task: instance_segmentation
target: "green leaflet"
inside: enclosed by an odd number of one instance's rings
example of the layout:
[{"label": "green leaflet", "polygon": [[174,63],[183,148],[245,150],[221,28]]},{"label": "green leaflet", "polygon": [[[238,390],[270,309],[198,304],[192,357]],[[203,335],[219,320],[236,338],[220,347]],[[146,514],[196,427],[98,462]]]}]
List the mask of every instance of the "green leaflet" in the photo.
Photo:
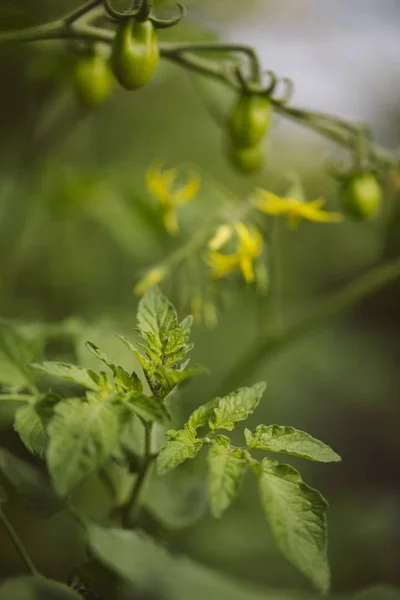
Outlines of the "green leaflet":
[{"label": "green leaflet", "polygon": [[170,530],[177,530],[187,528],[193,525],[204,515],[208,508],[208,500],[205,482],[199,477],[176,468],[163,476],[151,478],[146,492],[145,505],[150,511],[153,516]]},{"label": "green leaflet", "polygon": [[120,426],[118,412],[108,399],[98,398],[89,394],[86,400],[76,399],[67,400],[57,405],[54,416],[48,428],[50,441],[47,453],[47,460],[49,471],[53,479],[55,488],[60,495],[64,495],[71,491],[75,486],[100,467],[119,445]]},{"label": "green leaflet", "polygon": [[145,420],[158,422],[159,423],[164,424],[168,422],[170,418],[168,411],[163,403],[162,403],[152,396],[140,395],[133,394],[124,404],[135,412],[139,416]]},{"label": "green leaflet", "polygon": [[114,362],[110,360],[106,354],[102,351],[100,349],[97,345],[92,342],[88,341],[87,343],[86,341],[86,348],[95,356],[107,366],[108,366],[113,373],[117,370],[117,366]]},{"label": "green leaflet", "polygon": [[241,449],[231,447],[229,438],[222,436],[217,436],[215,442],[211,447],[208,454],[208,487],[211,510],[214,517],[220,518],[225,510],[228,508],[238,493],[248,464]]},{"label": "green leaflet", "polygon": [[[212,569],[202,566],[187,558],[169,554],[163,546],[141,532],[111,528],[105,528],[95,525],[90,525],[88,531],[90,548],[99,561],[122,578],[133,583],[135,590],[129,597],[135,598],[138,594],[137,589],[147,591],[150,597],[161,597],[166,600],[202,600],[206,598],[224,600],[266,600],[270,595],[263,590],[258,590],[251,586],[238,581],[231,577],[224,577]],[[273,595],[274,600],[287,600],[284,594]],[[290,600],[294,600],[297,594],[290,594]]]},{"label": "green leaflet", "polygon": [[156,364],[161,363],[166,367],[179,367],[180,363],[193,346],[188,343],[191,331],[192,317],[188,317],[179,324],[176,310],[167,298],[163,296],[157,286],[148,290],[139,303],[137,319],[139,327],[138,332],[148,345],[144,349],[150,361]]},{"label": "green leaflet", "polygon": [[33,368],[39,370],[49,375],[63,380],[68,381],[92,390],[97,391],[101,389],[100,382],[100,376],[97,374],[80,367],[61,362],[44,362],[40,363],[35,363],[30,366]]},{"label": "green leaflet", "polygon": [[115,385],[125,391],[132,391],[140,393],[144,390],[139,378],[135,373],[130,374],[121,367],[109,359],[107,355],[96,345],[92,342],[87,342],[86,346],[89,351],[106,365],[112,371]]},{"label": "green leaflet", "polygon": [[63,509],[64,503],[53,491],[49,477],[37,467],[15,456],[5,448],[0,448],[0,471],[13,486],[17,491],[28,509],[42,517],[50,517]]},{"label": "green leaflet", "polygon": [[159,381],[163,389],[164,394],[168,394],[178,385],[187,379],[191,377],[199,374],[205,371],[200,367],[195,367],[188,369],[180,370],[170,369],[162,365],[160,365],[155,368],[154,374]]},{"label": "green leaflet", "polygon": [[6,581],[0,585],[0,600],[82,600],[82,596],[70,588],[58,582],[39,576],[25,576]]},{"label": "green leaflet", "polygon": [[205,426],[208,422],[208,420],[213,410],[217,407],[220,400],[219,398],[216,398],[199,407],[193,412],[188,421],[188,425],[194,429],[198,429]]},{"label": "green leaflet", "polygon": [[133,344],[123,336],[119,337],[140,362],[150,388],[157,397],[165,398],[174,388],[188,378],[201,372],[198,368],[186,369],[188,361],[184,361],[186,354],[192,349],[193,345],[188,343],[193,318],[188,317],[180,323],[175,309],[168,299],[162,295],[158,288],[150,288],[140,301],[138,311],[138,319],[139,327],[136,331],[141,336],[145,343],[139,343]]},{"label": "green leaflet", "polygon": [[188,459],[193,458],[196,456],[202,446],[202,441],[196,438],[196,431],[187,425],[184,429],[177,431],[171,430],[167,433],[168,439],[157,457],[157,470],[160,475],[176,467]]},{"label": "green leaflet", "polygon": [[25,388],[32,383],[33,375],[29,367],[31,363],[40,359],[42,351],[42,346],[39,342],[30,340],[23,336],[15,329],[8,325],[0,324],[0,383],[10,387],[16,390]]},{"label": "green leaflet", "polygon": [[145,294],[139,302],[137,318],[139,329],[143,332],[149,332],[155,335],[155,339],[163,345],[167,342],[169,336],[178,327],[178,320],[176,310],[172,304],[160,291],[158,287],[151,287]]},{"label": "green leaflet", "polygon": [[241,388],[236,391],[231,393],[224,397],[219,399],[218,406],[212,412],[209,421],[210,428],[214,430],[225,429],[229,431],[233,430],[239,422],[244,420],[256,409],[265,390],[266,385],[263,381],[250,387],[245,387]]},{"label": "green leaflet", "polygon": [[18,409],[15,416],[14,427],[26,447],[30,452],[43,458],[48,445],[48,440],[47,427],[53,415],[56,404],[60,401],[59,397],[50,393],[35,403],[30,403]]},{"label": "green leaflet", "polygon": [[319,462],[338,462],[342,458],[328,446],[304,432],[288,426],[269,425],[271,426],[260,425],[252,432],[246,428],[245,433],[246,443],[249,448],[253,448],[292,455]]},{"label": "green leaflet", "polygon": [[255,469],[258,475],[261,502],[272,533],[278,546],[287,559],[310,579],[318,590],[323,593],[328,593],[330,582],[330,575],[327,557],[327,525],[326,520],[327,502],[320,493],[303,482],[299,473],[291,466],[266,458]]}]

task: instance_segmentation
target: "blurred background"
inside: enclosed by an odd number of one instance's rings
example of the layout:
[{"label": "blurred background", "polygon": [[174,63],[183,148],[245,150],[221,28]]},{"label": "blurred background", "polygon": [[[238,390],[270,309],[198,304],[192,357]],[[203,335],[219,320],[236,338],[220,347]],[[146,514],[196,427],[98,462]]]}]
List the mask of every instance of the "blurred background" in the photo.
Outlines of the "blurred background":
[{"label": "blurred background", "polygon": [[[268,159],[264,172],[247,178],[237,173],[225,158],[223,134],[206,109],[210,104],[227,115],[235,98],[229,90],[163,62],[151,84],[133,94],[116,87],[107,102],[92,111],[83,110],[75,96],[70,73],[68,43],[50,42],[26,45],[0,46],[0,319],[18,323],[30,337],[53,331],[45,344],[48,359],[80,360],[84,367],[92,360],[81,349],[88,338],[124,364],[130,360],[113,336],[132,333],[137,303],[132,289],[146,270],[189,240],[227,198],[245,199],[257,185],[284,194],[289,174],[298,173],[309,198],[325,196],[328,209],[340,210],[336,183],[329,176],[327,164],[332,159],[349,159],[346,153],[299,126],[275,117],[268,141]],[[344,459],[339,465],[293,464],[300,467],[305,480],[322,491],[329,501],[330,554],[334,593],[346,594],[381,582],[400,586],[400,437],[399,315],[400,287],[397,283],[379,291],[348,312],[262,361],[236,385],[266,379],[268,391],[250,426],[260,423],[291,424],[330,444]],[[192,0],[184,24],[160,34],[164,40],[221,40],[254,45],[264,68],[295,80],[294,105],[369,122],[378,142],[393,149],[400,144],[400,4],[395,0],[248,0]],[[158,484],[151,509],[170,525],[164,532],[170,546],[209,566],[265,590],[264,598],[278,598],[279,590],[310,590],[309,585],[279,554],[267,529],[250,476],[238,501],[217,525],[204,510],[204,490],[198,482],[202,466],[189,467],[193,486],[178,495],[180,480]],[[266,332],[281,319],[343,285],[381,261],[400,255],[400,204],[395,185],[386,185],[385,206],[379,218],[371,223],[346,222],[334,226],[302,223],[296,232],[281,224],[273,252],[279,253],[281,289],[279,305],[264,325]],[[230,392],[229,372],[259,334],[259,306],[268,299],[258,297],[253,288],[227,283],[216,329],[195,326],[193,360],[209,366],[211,373],[182,390],[180,422],[198,405],[221,391]],[[28,513],[14,497],[6,512],[41,570],[52,577],[65,578],[84,549],[80,535],[64,513],[44,522]],[[203,180],[199,197],[184,210],[180,237],[172,239],[164,232],[156,202],[145,187],[145,169],[156,160],[169,166],[194,167]],[[0,1],[0,29],[43,22],[79,4],[71,1]],[[182,316],[189,310],[183,300],[205,284],[194,264],[187,276],[164,283],[161,288],[182,308]],[[100,516],[109,498],[96,477],[82,486],[80,503],[88,515]],[[12,430],[13,406],[1,405],[0,410],[0,443],[29,460]],[[0,530],[0,578],[20,571],[19,559]],[[181,512],[174,508],[174,493],[182,502]],[[69,335],[56,331],[59,323]]]}]

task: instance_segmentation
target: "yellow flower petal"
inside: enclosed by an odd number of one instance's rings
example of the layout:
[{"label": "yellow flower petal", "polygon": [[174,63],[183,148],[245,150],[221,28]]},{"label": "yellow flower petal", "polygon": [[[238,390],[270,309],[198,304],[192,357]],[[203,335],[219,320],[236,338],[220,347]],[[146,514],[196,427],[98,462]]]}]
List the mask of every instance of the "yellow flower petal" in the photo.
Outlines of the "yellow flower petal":
[{"label": "yellow flower petal", "polygon": [[273,215],[278,215],[287,214],[288,207],[287,200],[280,197],[272,193],[262,189],[257,189],[257,195],[254,201],[255,206],[265,213]]},{"label": "yellow flower petal", "polygon": [[254,281],[255,277],[252,259],[251,257],[247,255],[243,255],[240,259],[240,269],[246,282],[248,283],[252,283]]},{"label": "yellow flower petal", "polygon": [[328,212],[322,209],[325,203],[324,199],[320,198],[310,202],[305,202],[293,197],[287,197],[281,198],[265,190],[258,189],[258,195],[254,201],[255,206],[264,212],[275,216],[286,215],[288,219],[288,223],[291,228],[296,228],[300,220],[304,219],[315,222],[338,222],[342,220],[342,216],[340,213]]},{"label": "yellow flower petal", "polygon": [[164,266],[160,266],[150,269],[144,276],[137,284],[134,289],[134,293],[139,296],[143,295],[147,289],[159,283],[164,279],[168,272],[168,269]]},{"label": "yellow flower petal", "polygon": [[261,234],[257,228],[253,227],[247,227],[243,222],[237,222],[235,226],[240,241],[240,245],[238,251],[240,255],[247,254],[254,258],[258,256],[261,252],[263,243]]},{"label": "yellow flower petal", "polygon": [[187,181],[187,183],[182,187],[174,192],[174,201],[178,204],[182,205],[187,203],[191,201],[197,194],[200,188],[200,178],[194,173]]},{"label": "yellow flower petal", "polygon": [[229,225],[224,224],[218,227],[215,234],[208,243],[209,249],[214,250],[220,250],[231,238],[233,234],[233,228]]},{"label": "yellow flower petal", "polygon": [[212,269],[212,279],[218,279],[226,276],[233,272],[238,266],[239,262],[237,255],[224,255],[218,252],[212,251],[208,253],[206,260],[209,265]]}]

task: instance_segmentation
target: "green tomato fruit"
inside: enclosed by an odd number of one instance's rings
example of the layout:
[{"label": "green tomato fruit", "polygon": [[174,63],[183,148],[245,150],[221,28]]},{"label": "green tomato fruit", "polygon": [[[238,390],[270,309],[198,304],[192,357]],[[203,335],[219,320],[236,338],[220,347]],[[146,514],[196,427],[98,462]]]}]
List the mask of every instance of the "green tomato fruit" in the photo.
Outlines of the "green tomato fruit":
[{"label": "green tomato fruit", "polygon": [[352,218],[358,220],[365,220],[374,218],[379,213],[382,202],[382,191],[378,181],[374,174],[365,172],[353,176],[344,183],[341,194],[341,200],[343,209],[346,214]]},{"label": "green tomato fruit", "polygon": [[259,144],[266,133],[269,127],[271,119],[271,105],[269,99],[265,96],[244,94],[240,96],[232,113],[228,123],[228,130],[233,143],[240,148],[253,147]]},{"label": "green tomato fruit", "polygon": [[138,22],[133,17],[125,21],[118,27],[113,45],[112,54],[112,65],[115,76],[119,83],[125,88],[129,90],[135,90],[145,85],[152,77],[157,67],[159,60],[159,45],[156,31],[151,21]]},{"label": "green tomato fruit", "polygon": [[251,174],[261,170],[266,160],[266,152],[263,146],[259,145],[243,148],[238,147],[230,144],[228,148],[228,157],[231,163],[237,170],[243,174]]},{"label": "green tomato fruit", "polygon": [[95,54],[81,60],[76,64],[74,74],[74,84],[78,98],[82,105],[87,108],[94,108],[103,102],[109,96],[113,83],[113,74],[108,60],[103,56]]}]

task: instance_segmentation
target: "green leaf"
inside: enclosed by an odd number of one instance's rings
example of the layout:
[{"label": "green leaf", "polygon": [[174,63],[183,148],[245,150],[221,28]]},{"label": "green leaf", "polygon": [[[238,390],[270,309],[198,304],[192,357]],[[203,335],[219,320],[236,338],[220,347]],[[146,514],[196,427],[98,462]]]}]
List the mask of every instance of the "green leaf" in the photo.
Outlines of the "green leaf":
[{"label": "green leaf", "polygon": [[120,366],[115,363],[96,345],[92,342],[88,341],[86,344],[87,349],[100,360],[109,367],[113,374],[115,384],[126,391],[130,390],[139,392],[142,392],[142,385],[138,377],[135,373],[131,375]]},{"label": "green leaf", "polygon": [[53,479],[56,491],[61,495],[65,495],[89,475],[103,465],[119,444],[120,427],[117,408],[109,400],[89,394],[86,400],[76,399],[71,399],[58,404],[55,410],[55,414],[48,428],[50,441],[47,453],[47,460],[49,471]]},{"label": "green leaf", "polygon": [[144,501],[144,505],[149,509],[153,516],[169,529],[176,530],[186,528],[192,526],[204,515],[208,508],[208,500],[206,487],[203,479],[198,476],[190,474],[185,471],[177,469],[169,472],[162,477],[154,477],[150,480]]},{"label": "green leaf", "polygon": [[256,409],[265,390],[266,385],[263,381],[250,387],[244,387],[237,390],[224,397],[219,399],[218,406],[212,411],[209,422],[210,427],[214,430],[225,429],[229,431],[233,430],[239,422],[244,420]]},{"label": "green leaf", "polygon": [[249,448],[259,449],[296,456],[319,462],[338,462],[342,458],[328,446],[304,432],[288,426],[269,425],[271,426],[260,425],[252,432],[246,428],[245,433],[246,443]]},{"label": "green leaf", "polygon": [[29,510],[43,517],[48,517],[52,516],[63,509],[64,505],[63,501],[53,491],[49,477],[37,467],[15,456],[6,449],[0,447],[0,471],[5,477],[15,488]]},{"label": "green leaf", "polygon": [[193,412],[188,421],[188,425],[196,429],[203,427],[207,424],[212,411],[218,406],[220,399],[216,398],[199,407]]},{"label": "green leaf", "polygon": [[86,346],[89,351],[107,366],[108,366],[113,373],[117,370],[117,366],[114,362],[110,360],[106,354],[102,351],[100,349],[97,345],[92,342],[88,341],[87,343],[86,341]]},{"label": "green leaf", "polygon": [[194,458],[197,454],[202,446],[202,441],[196,438],[196,430],[188,426],[183,429],[178,431],[170,430],[167,434],[168,438],[169,438],[161,450],[157,458],[157,468],[158,474],[162,474],[176,467],[188,459]]},{"label": "green leaf", "polygon": [[134,411],[140,417],[148,421],[154,421],[162,424],[166,423],[170,420],[170,416],[164,404],[157,400],[156,398],[142,394],[143,395],[132,395],[124,404]]},{"label": "green leaf", "polygon": [[176,310],[172,304],[160,291],[158,287],[151,287],[145,294],[139,302],[137,317],[139,327],[142,332],[148,332],[153,333],[158,341],[166,343],[170,334],[178,327],[178,320]]},{"label": "green leaf", "polygon": [[29,366],[32,362],[40,359],[42,350],[41,344],[37,341],[33,341],[21,335],[17,330],[6,324],[0,324],[0,382],[15,389],[23,389],[31,384],[33,378]]},{"label": "green leaf", "polygon": [[238,493],[248,464],[241,449],[231,447],[229,438],[222,436],[217,436],[215,442],[211,447],[208,454],[208,485],[210,504],[212,513],[215,518],[220,518],[225,510],[228,508]]},{"label": "green leaf", "polygon": [[152,539],[138,532],[118,529],[105,528],[92,524],[88,526],[89,544],[91,549],[99,560],[122,576],[132,580],[141,589],[145,589],[150,586],[150,574],[156,572],[160,563],[163,567],[167,564],[173,569],[173,559],[162,547],[157,545]]},{"label": "green leaf", "polygon": [[18,409],[15,416],[14,427],[26,447],[30,452],[43,458],[45,452],[48,446],[48,440],[47,427],[54,413],[54,407],[60,401],[59,397],[50,393],[35,403],[30,403]]},{"label": "green leaf", "polygon": [[65,380],[89,389],[96,391],[100,390],[98,375],[81,367],[61,362],[43,362],[41,363],[36,363],[31,365],[32,368],[39,370],[50,376]]},{"label": "green leaf", "polygon": [[177,313],[173,305],[160,291],[156,286],[148,290],[139,303],[138,314],[138,332],[146,342],[147,346],[140,345],[144,350],[151,363],[156,364],[162,364],[167,368],[178,367],[188,352],[192,349],[193,345],[188,343],[191,331],[192,317],[188,317],[179,324]]},{"label": "green leaf", "polygon": [[164,394],[170,393],[176,386],[180,384],[187,379],[196,375],[203,373],[205,371],[200,367],[194,367],[190,369],[180,370],[176,370],[167,368],[162,365],[158,365],[155,369],[154,373],[160,383],[163,390]]},{"label": "green leaf", "polygon": [[0,585],[0,600],[82,600],[82,596],[68,587],[58,582],[39,576],[26,576],[13,579],[9,579]]},{"label": "green leaf", "polygon": [[[166,600],[201,600],[205,598],[225,600],[265,600],[271,596],[263,590],[258,591],[252,586],[246,585],[232,577],[226,577],[185,557],[173,556],[149,537],[135,531],[105,528],[95,525],[89,525],[88,531],[91,550],[102,563],[122,578],[134,583],[134,590],[127,598],[135,598],[138,594],[137,590],[148,592],[151,597],[160,595]],[[274,600],[289,600],[288,595],[273,595]],[[297,595],[292,593],[290,600],[294,600]]]},{"label": "green leaf", "polygon": [[299,473],[293,467],[265,458],[257,468],[261,501],[266,517],[278,547],[288,560],[309,578],[320,592],[327,593],[330,585],[330,575],[327,557],[327,532],[326,513],[328,505],[326,501],[320,493],[303,482]]}]

